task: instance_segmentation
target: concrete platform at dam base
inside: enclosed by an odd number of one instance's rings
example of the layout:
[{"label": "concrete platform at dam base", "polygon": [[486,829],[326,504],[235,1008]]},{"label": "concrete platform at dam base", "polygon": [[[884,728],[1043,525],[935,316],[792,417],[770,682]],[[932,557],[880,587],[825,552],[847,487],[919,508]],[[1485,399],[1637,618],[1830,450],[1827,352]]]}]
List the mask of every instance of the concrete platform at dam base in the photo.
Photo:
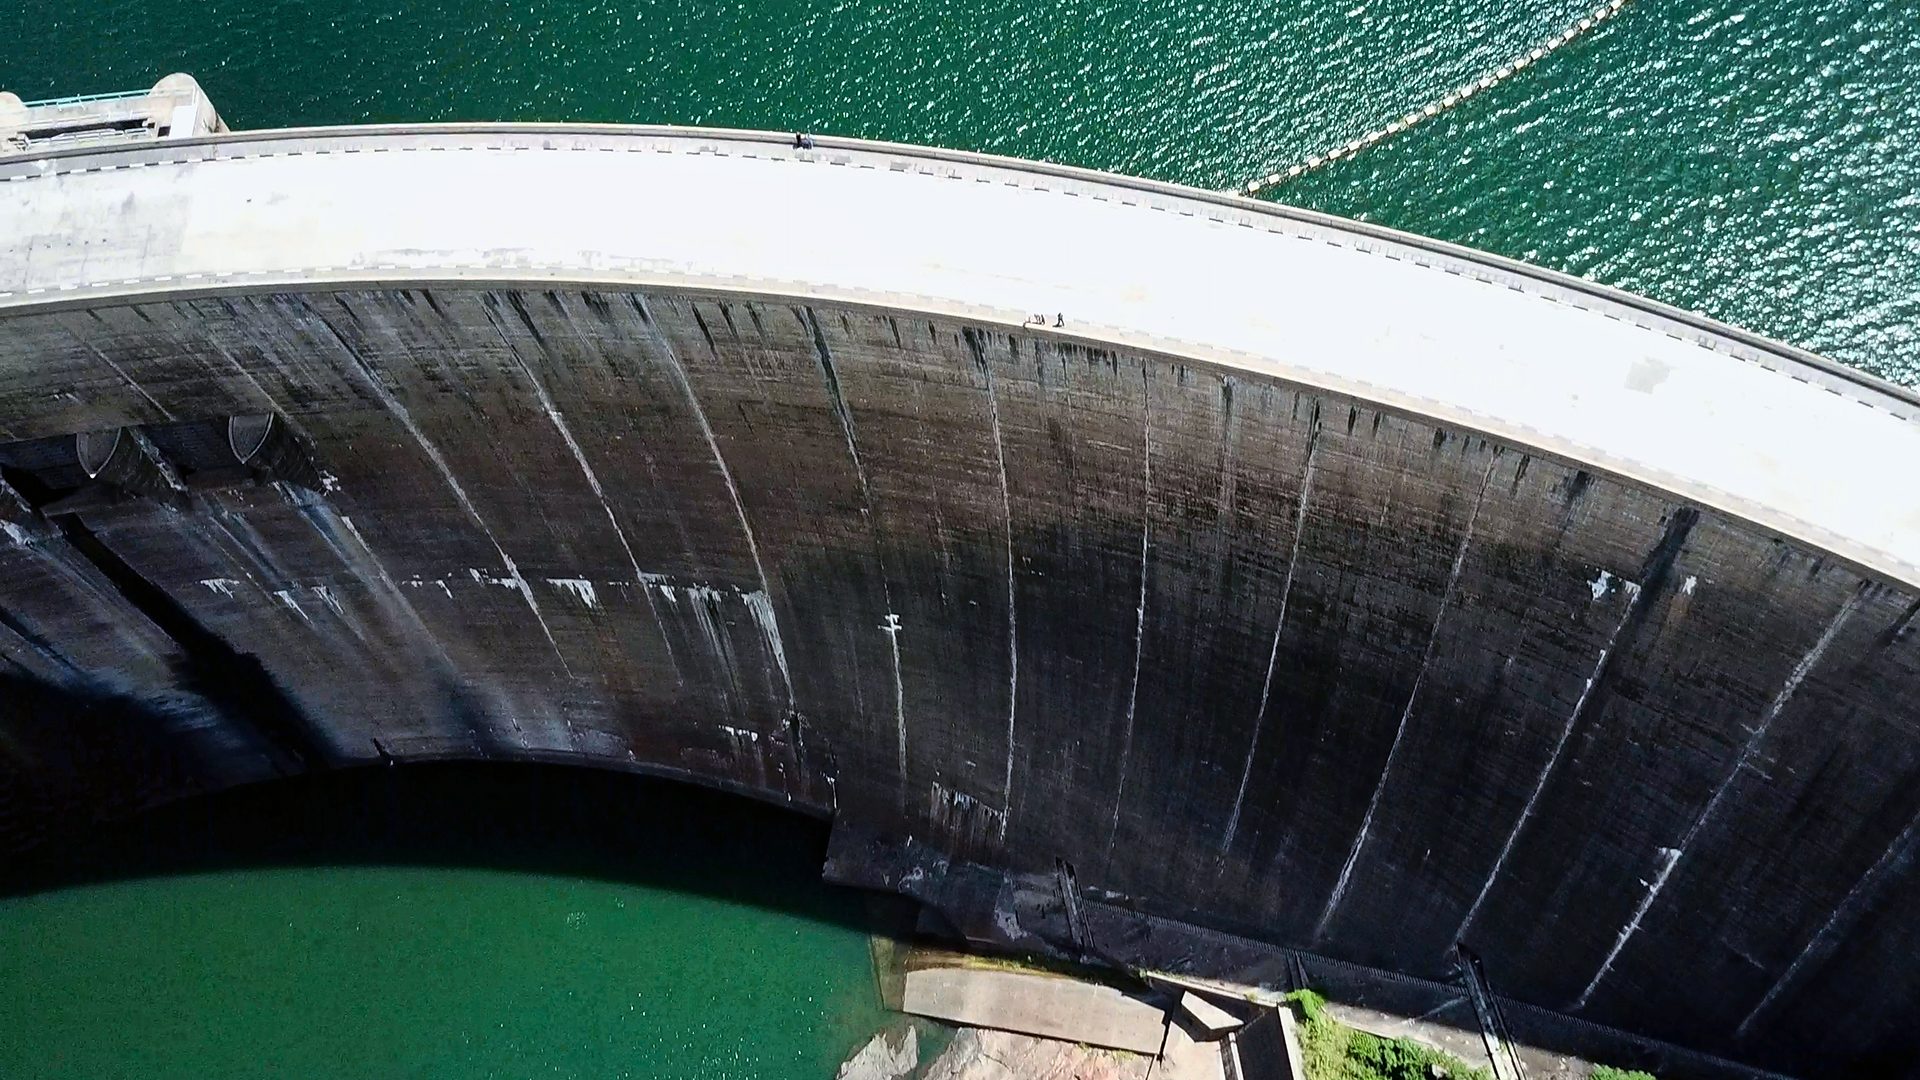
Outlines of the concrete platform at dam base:
[{"label": "concrete platform at dam base", "polygon": [[[1783,1075],[1530,1005],[1498,994],[1485,994],[1458,962],[1441,978],[1420,978],[1315,954],[1145,911],[1118,899],[1083,896],[1058,875],[1009,873],[986,866],[949,860],[919,844],[898,844],[845,829],[834,832],[826,867],[828,882],[906,896],[922,903],[921,931],[931,939],[959,941],[981,953],[1057,965],[1067,972],[1119,972],[1160,991],[1171,1011],[1173,990],[1200,988],[1218,1001],[1242,1000],[1285,1011],[1289,992],[1310,989],[1327,999],[1329,1014],[1343,1024],[1386,1038],[1405,1038],[1444,1052],[1501,1080],[1586,1080],[1597,1065],[1643,1070],[1666,1080],[1771,1080]],[[1097,1034],[1070,1035],[1076,1041],[1102,1043]],[[993,1025],[976,1014],[965,1022]]]},{"label": "concrete platform at dam base", "polygon": [[0,841],[15,848],[192,793],[353,764],[459,758],[554,761],[679,777],[833,818],[842,872],[913,893],[930,866],[971,866],[1006,883],[1056,881],[1087,924],[1164,925],[1441,984],[1469,953],[1506,1009],[1790,1073],[1914,1075],[1920,1067],[1919,871],[1920,487],[1885,481],[1884,463],[1920,460],[1920,398],[1800,351],[1585,282],[1387,230],[1191,189],[1046,165],[850,140],[656,128],[462,126],[252,132],[0,157]]}]

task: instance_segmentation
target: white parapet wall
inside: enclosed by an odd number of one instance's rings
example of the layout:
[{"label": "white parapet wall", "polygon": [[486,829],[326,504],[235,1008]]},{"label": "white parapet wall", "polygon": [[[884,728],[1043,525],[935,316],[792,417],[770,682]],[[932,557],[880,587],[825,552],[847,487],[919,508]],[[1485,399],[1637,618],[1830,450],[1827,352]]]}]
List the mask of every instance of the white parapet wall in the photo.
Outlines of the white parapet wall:
[{"label": "white parapet wall", "polygon": [[1719,508],[1907,583],[1920,583],[1920,490],[1882,482],[1884,468],[1920,457],[1920,408],[1911,394],[1788,348],[1621,293],[1463,249],[1262,203],[1072,169],[885,144],[689,129],[485,125],[264,132],[72,153],[26,154],[0,163],[0,308],[272,285],[440,281],[565,282],[701,289],[846,301],[1019,326],[1079,341],[1134,346],[1355,395],[1610,471]]}]

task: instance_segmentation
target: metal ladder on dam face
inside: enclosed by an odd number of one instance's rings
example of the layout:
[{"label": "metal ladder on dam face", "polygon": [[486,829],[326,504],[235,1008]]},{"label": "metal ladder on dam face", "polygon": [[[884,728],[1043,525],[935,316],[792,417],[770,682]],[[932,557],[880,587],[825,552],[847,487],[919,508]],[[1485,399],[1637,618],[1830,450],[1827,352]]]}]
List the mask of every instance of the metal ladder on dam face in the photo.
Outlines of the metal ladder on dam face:
[{"label": "metal ladder on dam face", "polygon": [[1461,944],[1455,944],[1456,967],[1477,1019],[1495,1080],[1525,1080],[1525,1074],[1500,1007],[1486,979],[1484,970],[1478,957]]},{"label": "metal ladder on dam face", "polygon": [[1604,4],[1587,13],[1553,37],[1510,59],[1479,79],[1456,88],[1429,103],[1345,143],[1242,185],[1235,193],[1248,197],[1253,197],[1335,162],[1355,155],[1387,139],[1456,108],[1479,93],[1493,89],[1581,38],[1620,12],[1631,0],[1607,0]]}]

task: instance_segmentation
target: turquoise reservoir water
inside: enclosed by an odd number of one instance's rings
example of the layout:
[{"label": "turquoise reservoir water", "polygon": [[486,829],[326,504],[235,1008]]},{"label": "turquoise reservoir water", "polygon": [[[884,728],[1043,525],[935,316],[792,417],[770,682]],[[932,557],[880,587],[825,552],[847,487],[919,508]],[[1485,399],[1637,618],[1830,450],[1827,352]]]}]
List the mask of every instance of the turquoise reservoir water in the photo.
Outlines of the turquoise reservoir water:
[{"label": "turquoise reservoir water", "polygon": [[[383,828],[390,815],[362,805],[338,829],[317,813],[242,844],[219,870],[85,886],[0,901],[0,1076],[124,1077],[279,1075],[819,1077],[875,1022],[856,903],[816,884],[818,836],[763,817],[707,836],[663,842],[629,809],[579,810],[558,795],[447,792],[435,812],[401,797],[402,821],[457,810],[462,820],[420,831],[445,843],[377,845],[374,865],[349,825]],[[1556,34],[1592,4],[1566,0],[1078,0],[632,0],[533,4],[456,0],[402,6],[389,0],[0,0],[0,85],[31,97],[143,87],[174,69],[196,74],[234,127],[468,119],[636,121],[829,131],[1050,159],[1223,189],[1378,128]],[[1513,80],[1365,153],[1279,189],[1272,197],[1528,259],[1723,318],[1911,385],[1920,378],[1920,23],[1894,0],[1634,0],[1621,15]],[[293,865],[249,869],[255,853],[292,839]],[[555,799],[564,829],[515,824]],[[711,856],[730,842],[768,840],[746,861]],[[184,854],[199,846],[176,836],[157,847]]]},{"label": "turquoise reservoir water", "polygon": [[[28,97],[145,86],[172,69],[194,72],[235,126],[469,119],[638,121],[799,129],[888,138],[1050,159],[1214,187],[1231,187],[1381,126],[1556,34],[1599,0],[1074,0],[575,0],[537,4],[474,0],[402,5],[389,0],[1,0],[0,82]],[[1906,383],[1920,381],[1920,29],[1909,3],[1879,0],[1634,0],[1620,16],[1492,92],[1340,165],[1278,190],[1274,198],[1530,259],[1710,314]]]}]

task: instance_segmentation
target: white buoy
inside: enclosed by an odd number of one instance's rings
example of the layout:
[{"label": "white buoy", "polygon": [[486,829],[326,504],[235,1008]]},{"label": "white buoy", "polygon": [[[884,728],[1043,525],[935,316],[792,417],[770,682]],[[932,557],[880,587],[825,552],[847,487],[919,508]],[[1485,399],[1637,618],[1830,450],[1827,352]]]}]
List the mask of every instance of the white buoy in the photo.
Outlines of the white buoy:
[{"label": "white buoy", "polygon": [[1630,0],[1608,0],[1551,39],[1500,65],[1491,73],[1448,92],[1440,98],[1332,150],[1312,156],[1288,168],[1284,174],[1277,172],[1246,186],[1245,193],[1250,196],[1275,185],[1359,152],[1457,106],[1483,90],[1489,90],[1539,62],[1622,10]]}]

